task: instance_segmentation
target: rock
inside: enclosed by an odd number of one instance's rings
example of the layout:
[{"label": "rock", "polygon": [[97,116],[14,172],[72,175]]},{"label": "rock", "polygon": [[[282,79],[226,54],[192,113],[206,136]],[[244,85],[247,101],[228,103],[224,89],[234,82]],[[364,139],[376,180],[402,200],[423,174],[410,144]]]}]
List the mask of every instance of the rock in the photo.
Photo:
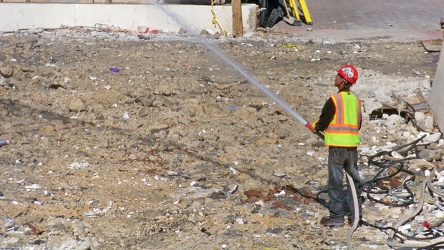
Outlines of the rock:
[{"label": "rock", "polygon": [[414,117],[416,118],[414,119],[418,121],[417,122],[423,123],[423,121],[424,121],[426,117],[424,113],[422,112],[415,112]]},{"label": "rock", "polygon": [[62,242],[60,246],[56,247],[59,249],[63,249],[70,250],[72,249],[81,250],[95,249],[93,248],[98,247],[93,244],[93,243],[90,238],[78,238],[74,239],[67,239]]},{"label": "rock", "polygon": [[425,119],[425,120],[424,124],[425,128],[429,129],[433,129],[434,127],[434,121],[433,116],[427,116]]},{"label": "rock", "polygon": [[390,115],[386,120],[384,123],[387,125],[385,126],[392,127],[390,128],[396,127],[400,125],[405,122],[404,118],[398,115]]},{"label": "rock", "polygon": [[47,125],[42,127],[39,130],[39,132],[45,135],[54,135],[55,131],[56,131],[54,127],[55,126]]},{"label": "rock", "polygon": [[[38,71],[37,67],[36,66],[26,65],[27,66],[23,66],[21,70],[22,70],[22,72],[28,73],[32,73]],[[42,76],[45,76],[46,74],[45,75],[42,71]]]},{"label": "rock", "polygon": [[127,99],[126,97],[124,101],[125,103],[126,104],[131,104],[136,102],[136,98],[127,97]]},{"label": "rock", "polygon": [[20,238],[17,236],[8,236],[10,237],[5,237],[0,240],[0,243],[2,247],[9,248],[13,248],[20,242]]},{"label": "rock", "polygon": [[418,156],[422,159],[427,160],[429,159],[431,152],[432,151],[428,149],[424,149],[420,151]]},{"label": "rock", "polygon": [[84,101],[80,98],[75,98],[69,105],[69,111],[74,112],[81,112],[86,110],[86,105]]},{"label": "rock", "polygon": [[85,238],[87,235],[89,230],[87,225],[84,223],[74,223],[72,226],[74,235],[75,235],[80,238]]},{"label": "rock", "polygon": [[436,142],[441,138],[442,134],[440,133],[434,133],[432,134],[427,134],[426,137],[424,137],[422,141],[425,143],[429,143]]},{"label": "rock", "polygon": [[148,108],[144,107],[140,108],[140,109],[138,113],[139,117],[143,117],[141,118],[148,116],[150,114],[150,110]]},{"label": "rock", "polygon": [[5,78],[9,78],[13,76],[14,72],[15,71],[11,68],[7,67],[1,67],[0,70],[0,75],[4,77]]},{"label": "rock", "polygon": [[430,160],[434,160],[438,161],[442,160],[443,156],[444,156],[444,152],[441,150],[431,150],[429,154],[429,158]]},{"label": "rock", "polygon": [[410,168],[413,170],[431,170],[435,167],[434,164],[431,163],[422,159],[413,159],[408,161],[411,166]]},{"label": "rock", "polygon": [[143,106],[148,107],[152,107],[155,100],[156,100],[156,96],[151,94],[148,94],[141,97],[137,98],[136,97],[136,102],[140,102]]}]

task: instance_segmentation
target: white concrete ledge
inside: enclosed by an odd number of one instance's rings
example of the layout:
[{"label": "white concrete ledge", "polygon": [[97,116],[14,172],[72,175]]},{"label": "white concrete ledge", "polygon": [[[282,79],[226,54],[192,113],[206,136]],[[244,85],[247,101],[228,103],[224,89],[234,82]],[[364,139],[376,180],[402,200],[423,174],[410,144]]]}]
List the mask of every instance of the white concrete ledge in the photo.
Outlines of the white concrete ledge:
[{"label": "white concrete ledge", "polygon": [[[159,6],[155,5],[135,4],[68,4],[0,3],[0,32],[17,31],[22,29],[51,28],[59,28],[63,26],[73,27],[78,26],[93,27],[98,24],[116,27],[124,30],[137,31],[138,27],[149,27],[150,30],[159,30],[165,32],[176,32],[180,31],[181,27],[194,28],[197,33],[203,30],[221,31],[219,27],[212,23],[213,17],[210,5],[163,5]],[[253,4],[242,4],[242,15],[244,35],[255,31],[257,21],[256,10],[257,6]],[[232,5],[213,6],[216,15],[216,19],[226,33],[232,33]],[[179,20],[176,20],[167,14],[172,14]]]}]

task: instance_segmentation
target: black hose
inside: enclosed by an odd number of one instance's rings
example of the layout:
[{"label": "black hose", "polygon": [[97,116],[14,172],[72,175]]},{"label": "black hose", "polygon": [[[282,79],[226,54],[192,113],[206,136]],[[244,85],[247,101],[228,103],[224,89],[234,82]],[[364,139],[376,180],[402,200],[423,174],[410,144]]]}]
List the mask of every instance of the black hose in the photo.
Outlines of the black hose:
[{"label": "black hose", "polygon": [[[402,207],[410,205],[414,203],[414,195],[409,186],[410,183],[415,181],[416,173],[407,169],[404,164],[411,159],[418,159],[419,152],[418,145],[426,135],[423,136],[408,144],[397,147],[390,151],[381,151],[374,155],[368,157],[368,166],[374,165],[381,168],[374,177],[370,180],[362,183],[362,192],[366,194],[367,199],[373,202],[382,204],[387,206]],[[406,248],[412,247],[416,249],[436,249],[444,247],[444,241],[436,242],[425,242],[443,238],[440,234],[436,234],[431,230],[428,231],[427,237],[420,237],[408,235],[401,232],[395,227],[383,227],[372,224],[362,219],[362,225],[376,228],[382,231],[388,230],[392,231],[387,241],[388,245],[392,247],[397,247]],[[400,187],[390,188],[379,184],[381,181],[393,178],[400,173],[404,173],[410,176],[403,181],[402,188],[409,193],[405,197],[406,201],[399,203],[385,201],[374,198],[373,195],[378,194],[385,194],[389,195],[390,191],[394,190]],[[434,194],[444,196],[444,192],[434,187],[431,183],[434,173],[427,177],[427,183],[422,182],[421,189],[422,191],[420,200],[420,204],[424,203],[424,193],[426,187],[431,196]],[[393,151],[400,152],[405,155],[412,151],[416,156],[402,159],[390,160],[378,160],[378,158],[391,154]],[[316,200],[322,205],[328,208],[328,202],[320,198],[320,194],[327,193],[327,190],[321,190],[316,195]],[[388,175],[384,175],[388,168],[396,166],[396,171]],[[406,239],[417,241],[423,241],[420,243],[414,243],[410,244],[404,243]],[[421,211],[423,205],[421,205],[412,216],[414,216]],[[398,227],[410,219],[405,219],[402,221],[398,222]],[[394,242],[394,239],[398,240],[400,243]],[[353,232],[351,229],[349,238]],[[433,225],[434,228],[440,225]]]}]

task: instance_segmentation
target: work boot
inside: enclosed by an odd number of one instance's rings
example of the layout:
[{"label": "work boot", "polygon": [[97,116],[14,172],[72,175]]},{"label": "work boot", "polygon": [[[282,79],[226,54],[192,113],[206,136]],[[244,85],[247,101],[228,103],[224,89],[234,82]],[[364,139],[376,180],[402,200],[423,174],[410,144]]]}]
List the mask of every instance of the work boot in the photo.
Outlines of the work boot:
[{"label": "work boot", "polygon": [[343,220],[335,219],[331,218],[331,217],[326,216],[322,218],[320,223],[324,226],[329,227],[343,227],[345,225]]}]

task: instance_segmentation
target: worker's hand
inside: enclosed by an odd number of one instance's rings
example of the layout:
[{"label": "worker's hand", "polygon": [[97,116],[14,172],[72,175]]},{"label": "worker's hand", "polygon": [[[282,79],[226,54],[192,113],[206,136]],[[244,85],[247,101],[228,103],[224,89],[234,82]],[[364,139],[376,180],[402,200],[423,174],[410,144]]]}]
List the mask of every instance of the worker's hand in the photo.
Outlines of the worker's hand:
[{"label": "worker's hand", "polygon": [[314,121],[311,125],[313,129],[313,132],[316,132],[316,125],[318,121],[317,119],[316,121]]}]

